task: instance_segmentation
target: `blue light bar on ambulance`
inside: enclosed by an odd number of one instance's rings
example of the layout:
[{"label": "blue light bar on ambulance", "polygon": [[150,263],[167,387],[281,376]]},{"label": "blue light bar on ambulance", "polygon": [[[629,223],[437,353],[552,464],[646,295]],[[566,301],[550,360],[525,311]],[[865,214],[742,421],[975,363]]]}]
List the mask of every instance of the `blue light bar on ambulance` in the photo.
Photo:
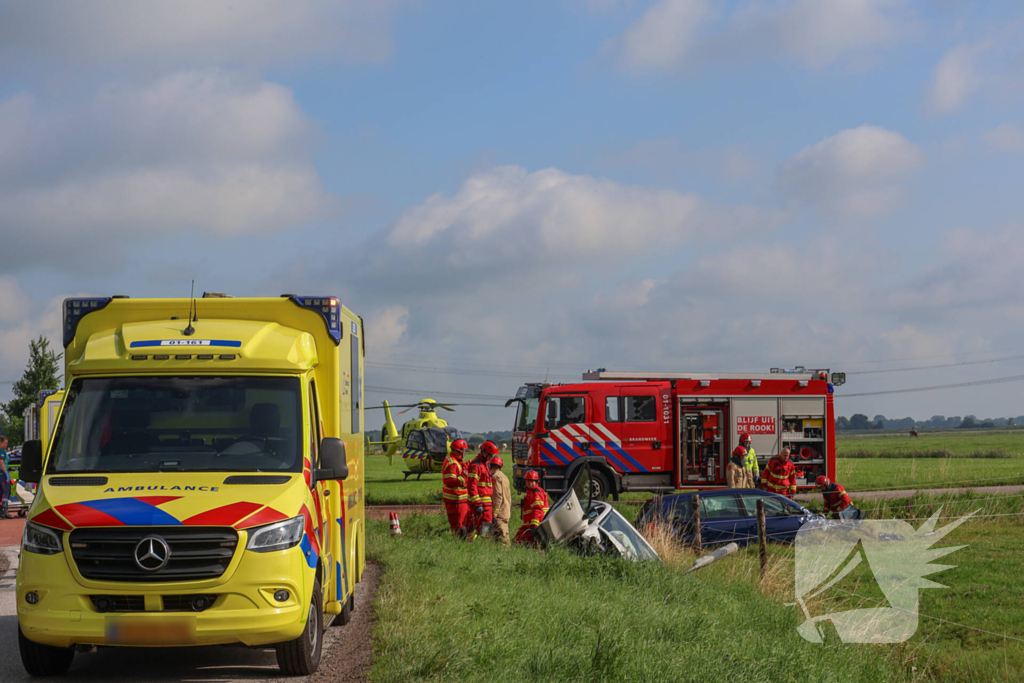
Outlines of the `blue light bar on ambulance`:
[{"label": "blue light bar on ambulance", "polygon": [[301,296],[293,295],[288,298],[300,306],[320,313],[326,323],[328,332],[336,344],[340,344],[342,337],[342,330],[340,322],[340,305],[338,297]]},{"label": "blue light bar on ambulance", "polygon": [[37,407],[41,408],[46,398],[58,392],[55,390],[39,390],[37,397]]},{"label": "blue light bar on ambulance", "polygon": [[112,301],[112,297],[90,297],[88,298],[71,298],[65,299],[63,309],[63,345],[66,349],[74,339],[78,325],[82,317],[89,313],[102,309]]}]

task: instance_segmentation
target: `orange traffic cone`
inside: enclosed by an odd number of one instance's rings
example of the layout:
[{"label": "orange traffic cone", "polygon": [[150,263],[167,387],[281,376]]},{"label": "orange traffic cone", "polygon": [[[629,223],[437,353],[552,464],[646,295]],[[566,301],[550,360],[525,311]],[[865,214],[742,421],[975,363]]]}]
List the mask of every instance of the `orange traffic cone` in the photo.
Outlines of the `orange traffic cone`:
[{"label": "orange traffic cone", "polygon": [[398,517],[397,512],[390,512],[390,532],[391,536],[398,536],[402,534]]}]

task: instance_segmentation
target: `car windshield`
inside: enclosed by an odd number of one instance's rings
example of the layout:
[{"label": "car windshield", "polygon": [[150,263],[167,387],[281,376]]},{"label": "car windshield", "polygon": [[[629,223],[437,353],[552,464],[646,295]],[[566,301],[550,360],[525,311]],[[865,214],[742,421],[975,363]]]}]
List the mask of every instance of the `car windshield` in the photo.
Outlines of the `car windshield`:
[{"label": "car windshield", "polygon": [[185,471],[275,471],[298,472],[302,469],[300,379],[285,377],[134,377],[75,379],[70,386],[47,467],[47,473]]},{"label": "car windshield", "polygon": [[635,557],[641,560],[652,559],[659,559],[657,554],[642,536],[613,507],[599,522],[599,526],[604,530],[626,549],[627,554],[635,554]]},{"label": "car windshield", "polygon": [[532,432],[535,427],[539,405],[539,398],[528,398],[520,402],[517,415],[516,424],[516,431],[523,432]]}]

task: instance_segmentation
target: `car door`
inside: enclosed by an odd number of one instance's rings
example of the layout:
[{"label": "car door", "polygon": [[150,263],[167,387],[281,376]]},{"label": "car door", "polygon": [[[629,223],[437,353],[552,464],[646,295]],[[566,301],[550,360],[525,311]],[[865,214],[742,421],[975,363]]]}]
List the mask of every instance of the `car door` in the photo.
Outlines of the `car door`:
[{"label": "car door", "polygon": [[747,511],[754,520],[753,533],[756,537],[756,506],[759,499],[765,501],[766,533],[769,541],[792,542],[795,538],[797,531],[807,521],[808,517],[804,509],[784,497],[765,493],[751,493],[740,494]]},{"label": "car door", "polygon": [[700,495],[702,543],[710,543],[747,542],[750,538],[755,522],[748,514],[738,495],[730,492]]}]

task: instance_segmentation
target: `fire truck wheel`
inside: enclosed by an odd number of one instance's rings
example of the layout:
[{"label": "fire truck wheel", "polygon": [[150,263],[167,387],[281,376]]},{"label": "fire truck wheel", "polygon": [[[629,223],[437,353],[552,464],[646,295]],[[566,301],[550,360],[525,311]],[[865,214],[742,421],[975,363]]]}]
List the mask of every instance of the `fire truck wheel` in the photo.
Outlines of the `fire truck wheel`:
[{"label": "fire truck wheel", "polygon": [[30,675],[40,677],[61,675],[67,672],[72,663],[75,652],[74,648],[60,648],[36,643],[26,638],[19,627],[18,632],[19,648],[23,666]]},{"label": "fire truck wheel", "polygon": [[607,478],[604,474],[595,471],[591,473],[590,484],[590,494],[592,499],[597,500],[605,500],[611,492],[610,485]]},{"label": "fire truck wheel", "polygon": [[324,634],[322,605],[323,605],[322,593],[319,581],[315,583],[307,618],[306,627],[301,635],[293,641],[277,644],[276,653],[279,666],[283,673],[290,676],[307,676],[313,674],[319,666],[322,650],[322,643]]}]

